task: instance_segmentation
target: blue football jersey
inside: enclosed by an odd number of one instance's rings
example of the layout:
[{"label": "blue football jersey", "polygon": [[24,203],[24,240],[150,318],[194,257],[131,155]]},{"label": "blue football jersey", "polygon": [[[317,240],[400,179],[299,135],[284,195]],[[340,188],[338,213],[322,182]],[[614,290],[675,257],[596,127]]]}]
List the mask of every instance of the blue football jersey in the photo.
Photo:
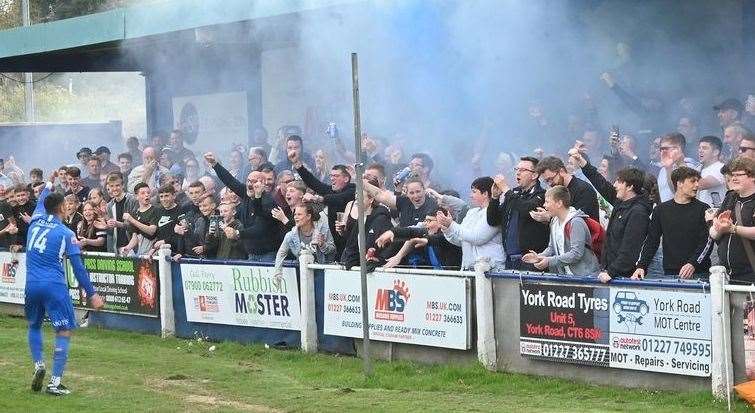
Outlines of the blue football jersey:
[{"label": "blue football jersey", "polygon": [[47,214],[44,207],[44,200],[51,191],[46,187],[41,193],[29,225],[26,248],[27,283],[46,283],[66,285],[66,281],[62,257],[82,254],[75,235],[61,220],[53,215]]}]

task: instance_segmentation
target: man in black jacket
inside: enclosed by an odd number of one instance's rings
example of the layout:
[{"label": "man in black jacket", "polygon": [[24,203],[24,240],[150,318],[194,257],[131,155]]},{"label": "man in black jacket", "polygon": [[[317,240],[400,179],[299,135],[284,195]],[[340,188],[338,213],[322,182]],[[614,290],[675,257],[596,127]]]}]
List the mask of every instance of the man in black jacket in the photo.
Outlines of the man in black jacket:
[{"label": "man in black jacket", "polygon": [[307,186],[317,194],[316,197],[306,193],[304,200],[321,203],[328,207],[328,220],[330,231],[333,236],[336,249],[336,254],[340,257],[344,249],[345,242],[343,236],[336,231],[337,213],[343,212],[347,204],[355,199],[356,185],[351,182],[351,177],[345,165],[336,165],[332,167],[330,174],[331,185],[327,185],[316,178],[304,165],[301,159],[299,151],[288,151],[289,159],[293,167]]},{"label": "man in black jacket", "polygon": [[[569,191],[571,198],[571,206],[582,211],[594,220],[599,221],[599,209],[596,192],[588,183],[581,180],[568,173],[562,160],[556,157],[548,156],[539,161],[537,167],[537,171],[540,176],[550,187],[561,185],[565,186]],[[538,211],[545,211],[539,207]],[[545,223],[551,218],[547,217]]]},{"label": "man in black jacket", "polygon": [[719,244],[718,251],[720,260],[730,274],[732,281],[755,283],[755,257],[749,259],[747,249],[755,250],[755,194],[755,160],[741,156],[729,163],[731,178],[729,185],[731,191],[727,195],[718,211],[718,215],[714,219],[709,234]]},{"label": "man in black jacket", "polygon": [[663,248],[663,268],[666,275],[676,275],[687,280],[695,274],[706,274],[710,266],[710,256],[712,245],[708,236],[708,227],[705,221],[705,211],[710,207],[696,198],[701,177],[699,172],[687,166],[682,166],[672,171],[671,178],[675,191],[674,198],[659,205],[653,211],[648,233],[641,250],[641,255],[632,279],[641,279],[645,277],[647,269],[657,250],[662,238]]},{"label": "man in black jacket", "polygon": [[641,247],[647,233],[652,205],[646,194],[642,190],[645,176],[643,171],[635,168],[628,168],[618,171],[616,179],[613,185],[602,176],[593,165],[589,164],[578,150],[572,149],[569,154],[598,192],[614,207],[606,231],[606,236],[600,260],[602,270],[598,277],[600,281],[605,283],[614,278],[630,278],[636,269],[635,264],[639,257]]},{"label": "man in black jacket", "polygon": [[[528,214],[544,204],[544,192],[538,180],[539,176],[537,172],[538,159],[533,157],[522,157],[515,168],[517,187],[510,190],[504,176],[499,175],[494,178],[495,184],[492,188],[492,198],[487,209],[487,221],[489,225],[501,227],[507,269],[537,271],[532,264],[522,263],[521,256],[528,251],[543,251],[548,244],[549,238],[549,226],[536,221]],[[503,199],[499,200],[503,193]]]},{"label": "man in black jacket", "polygon": [[238,195],[241,200],[237,210],[237,216],[241,220],[243,228],[230,235],[229,239],[242,239],[250,260],[264,262],[273,262],[283,237],[278,221],[273,218],[272,211],[276,206],[275,202],[266,190],[264,175],[260,172],[254,171],[248,175],[246,186],[237,180],[222,166],[216,160],[212,152],[204,154],[205,159],[215,172],[220,180],[232,191]]}]

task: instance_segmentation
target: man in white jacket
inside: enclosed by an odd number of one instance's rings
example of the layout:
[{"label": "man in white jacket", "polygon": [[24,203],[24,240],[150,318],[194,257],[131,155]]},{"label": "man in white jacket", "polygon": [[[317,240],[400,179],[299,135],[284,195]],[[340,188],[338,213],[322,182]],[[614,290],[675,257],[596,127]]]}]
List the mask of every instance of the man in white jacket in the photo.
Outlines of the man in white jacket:
[{"label": "man in white jacket", "polygon": [[504,269],[505,257],[502,245],[502,240],[499,227],[490,226],[487,222],[487,209],[491,195],[491,188],[494,182],[491,177],[481,177],[474,180],[471,186],[471,199],[473,208],[469,210],[461,223],[453,222],[451,215],[438,212],[437,218],[443,234],[449,242],[462,248],[462,269],[471,269],[480,258],[489,259],[492,271]]}]

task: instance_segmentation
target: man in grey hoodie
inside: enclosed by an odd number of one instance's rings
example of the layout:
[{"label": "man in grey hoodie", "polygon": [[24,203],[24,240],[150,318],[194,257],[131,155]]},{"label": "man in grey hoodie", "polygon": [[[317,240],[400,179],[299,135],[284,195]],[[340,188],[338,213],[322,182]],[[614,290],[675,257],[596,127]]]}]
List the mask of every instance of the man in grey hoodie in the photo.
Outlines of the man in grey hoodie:
[{"label": "man in grey hoodie", "polygon": [[596,275],[600,269],[597,258],[591,249],[591,235],[584,219],[588,215],[571,206],[571,197],[567,188],[561,185],[550,188],[545,194],[544,208],[551,214],[549,243],[546,249],[541,253],[530,251],[522,257],[523,261],[532,264],[538,269],[561,274],[588,275]]}]

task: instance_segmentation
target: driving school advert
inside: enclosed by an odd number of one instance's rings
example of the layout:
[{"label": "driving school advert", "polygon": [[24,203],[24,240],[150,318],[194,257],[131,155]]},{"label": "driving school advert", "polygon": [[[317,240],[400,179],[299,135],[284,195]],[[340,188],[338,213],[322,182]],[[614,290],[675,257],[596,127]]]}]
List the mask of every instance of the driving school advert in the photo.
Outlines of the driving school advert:
[{"label": "driving school advert", "polygon": [[520,352],[522,356],[544,360],[704,377],[710,375],[711,353],[711,331],[710,318],[704,315],[710,314],[710,295],[703,292],[664,291],[633,288],[574,286],[523,283],[520,292]]}]

